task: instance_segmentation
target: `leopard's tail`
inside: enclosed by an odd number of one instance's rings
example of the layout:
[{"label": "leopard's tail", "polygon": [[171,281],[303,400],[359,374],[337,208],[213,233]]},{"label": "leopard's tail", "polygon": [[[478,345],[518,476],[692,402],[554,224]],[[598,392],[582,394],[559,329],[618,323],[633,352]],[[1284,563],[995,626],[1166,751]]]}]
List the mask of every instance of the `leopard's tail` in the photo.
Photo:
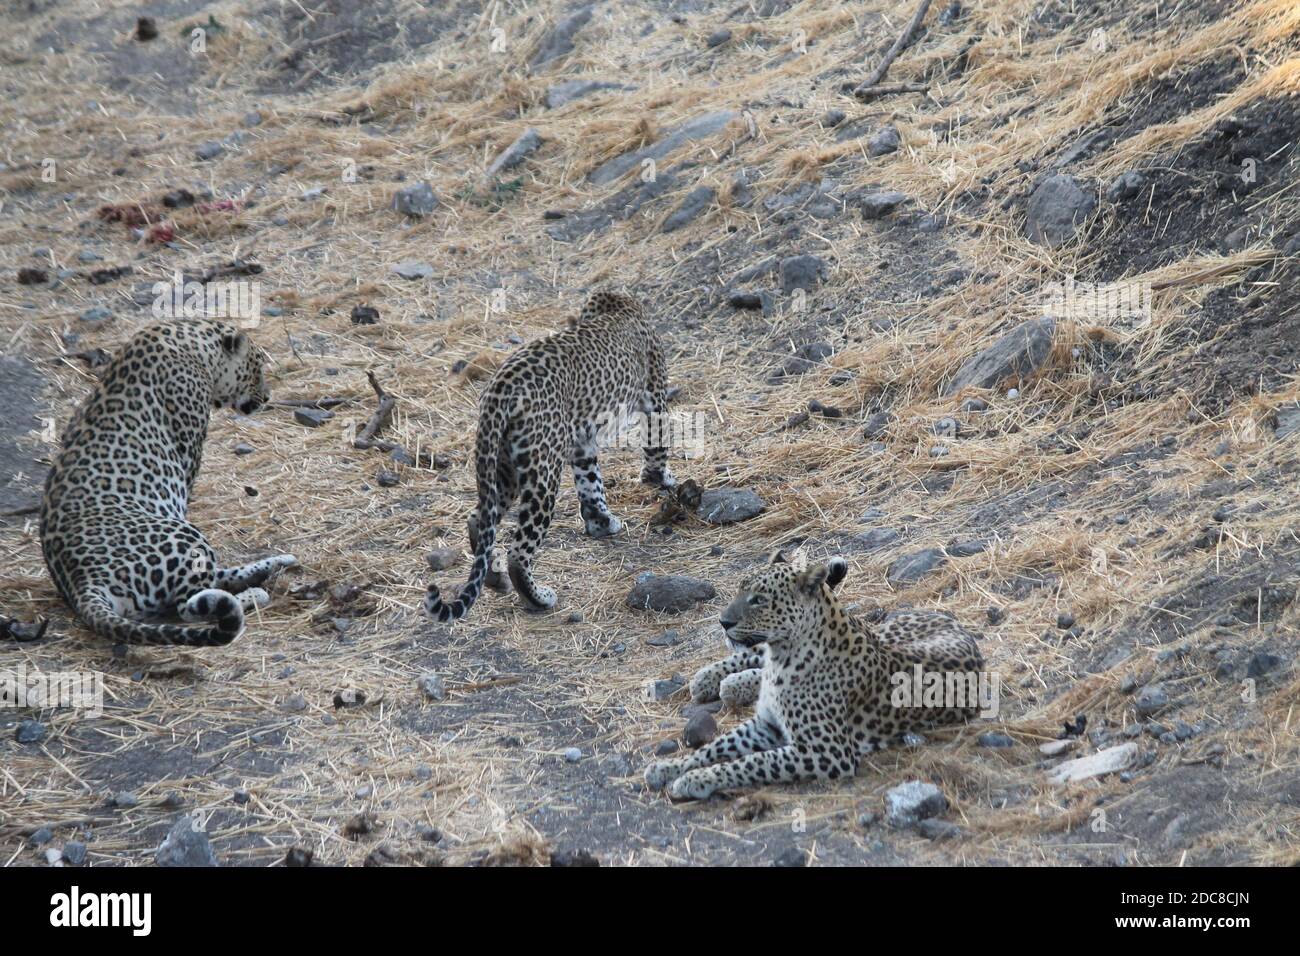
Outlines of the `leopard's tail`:
[{"label": "leopard's tail", "polygon": [[203,610],[203,624],[192,626],[137,621],[123,616],[107,591],[100,587],[91,587],[81,592],[75,603],[78,614],[96,634],[119,643],[138,645],[180,645],[194,647],[226,646],[236,639],[244,628],[244,611],[238,600],[228,593],[218,592]]},{"label": "leopard's tail", "polygon": [[476,442],[477,473],[479,477],[476,521],[477,537],[472,566],[466,583],[455,601],[444,602],[435,583],[428,586],[424,604],[426,613],[442,623],[457,620],[467,614],[482,592],[495,544],[498,524],[501,519],[501,497],[498,485],[498,463],[505,443],[509,417],[502,408],[500,414],[488,414],[487,399]]}]

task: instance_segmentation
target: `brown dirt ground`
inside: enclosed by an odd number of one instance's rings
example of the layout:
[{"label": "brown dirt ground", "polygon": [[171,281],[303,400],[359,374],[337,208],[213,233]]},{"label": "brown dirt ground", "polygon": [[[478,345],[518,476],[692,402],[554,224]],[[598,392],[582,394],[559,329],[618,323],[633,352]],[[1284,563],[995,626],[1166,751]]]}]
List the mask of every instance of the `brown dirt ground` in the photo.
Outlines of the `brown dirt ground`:
[{"label": "brown dirt ground", "polygon": [[[1296,229],[1297,7],[1288,1],[1129,5],[983,0],[944,24],[939,3],[886,82],[930,82],[931,92],[859,103],[844,93],[892,41],[911,3],[601,3],[565,57],[527,66],[565,4],[440,5],[390,0],[358,19],[344,3],[175,2],[147,5],[161,36],[145,44],[131,38],[139,4],[29,1],[8,14],[0,54],[0,505],[0,615],[53,622],[41,642],[0,646],[0,667],[103,672],[106,714],[0,712],[0,861],[42,863],[27,839],[39,827],[88,841],[90,865],[146,863],[180,809],[201,811],[223,864],[276,865],[297,845],[323,863],[539,863],[583,849],[607,864],[769,864],[796,847],[823,864],[1282,864],[1300,861],[1300,677],[1295,666],[1300,564],[1297,433],[1278,439],[1273,426],[1299,398]],[[190,514],[229,560],[291,550],[301,561],[238,643],[213,652],[114,651],[71,620],[44,573],[30,505],[51,452],[45,420],[65,421],[95,373],[77,354],[116,347],[150,317],[151,283],[237,260],[257,261],[264,316],[254,334],[273,356],[276,399],[346,398],[327,427],[307,430],[282,406],[248,419],[217,412]],[[844,594],[861,608],[939,607],[981,632],[984,654],[1002,680],[1002,717],[868,760],[856,780],[676,807],[640,785],[654,744],[681,731],[683,700],[651,701],[647,685],[718,657],[716,614],[740,576],[775,546],[795,542],[850,558]],[[556,611],[536,616],[491,593],[455,628],[433,626],[418,613],[430,546],[464,546],[476,393],[513,343],[556,327],[595,285],[630,285],[650,303],[672,355],[678,407],[707,417],[707,451],[673,466],[703,484],[754,487],[769,507],[746,524],[652,526],[658,497],[637,484],[634,452],[606,455],[612,506],[629,524],[617,540],[588,540],[566,493],[538,572],[561,596]],[[1069,276],[1157,285],[1149,324],[1063,319],[1050,362],[1014,399],[991,391],[987,412],[965,412],[938,388],[977,349],[1031,313],[1043,284]],[[544,212],[602,208],[631,181],[592,186],[587,172],[694,117],[726,108],[750,114],[664,158],[673,185],[581,240],[555,241]],[[1077,241],[1048,252],[1021,237],[1028,194],[1049,168],[1100,131],[1064,168],[1099,188],[1127,169],[1146,174],[1146,191],[1117,205],[1103,199]],[[1086,715],[1085,752],[1137,736],[1142,755],[1131,776],[1056,787],[1036,746]],[[914,778],[942,786],[962,834],[941,843],[859,820],[891,786]],[[159,246],[95,215],[101,204],[154,202],[174,188],[238,201],[235,210],[166,209],[177,240]],[[719,598],[675,618],[628,610],[622,598],[642,570],[695,574],[716,584]],[[422,459],[407,467],[349,443],[372,406],[368,368],[399,398],[389,437]],[[737,279],[742,270],[798,253],[820,255],[830,270],[800,313],[769,271]],[[987,545],[896,591],[883,571],[905,553],[975,540]],[[522,166],[488,184],[484,166],[530,125],[545,142]],[[407,224],[389,206],[397,188],[427,180],[441,203],[426,220]],[[627,84],[548,111],[545,89],[580,74]],[[864,222],[852,200],[868,187],[902,189],[911,200],[885,219]],[[668,234],[659,225],[699,184],[719,191],[701,218]],[[1136,720],[1132,689],[1154,680],[1169,690],[1171,706],[1148,723]],[[801,345],[827,341],[835,354],[800,374],[772,377]],[[902,134],[898,152],[869,158],[866,137],[888,121]],[[731,288],[769,291],[769,313],[733,311]],[[16,284],[19,267],[73,270],[59,286]],[[50,729],[40,745],[18,745],[12,725],[34,715]],[[782,428],[813,396],[845,413]],[[414,680],[430,670],[447,679],[448,700],[426,703]],[[406,283],[388,270],[405,259],[430,263],[434,278]],[[878,446],[864,439],[861,424],[879,410],[894,416]],[[215,21],[206,55],[191,56],[181,37]],[[1244,191],[1231,185],[1242,158],[1258,158],[1259,179]],[[243,133],[213,161],[196,160],[196,145]],[[952,414],[963,426],[959,439],[935,439],[933,422]],[[345,687],[365,691],[365,706],[337,709],[332,700]],[[352,326],[352,306],[377,306],[378,325]],[[1277,657],[1246,695],[1243,681],[1263,654]],[[92,285],[91,270],[130,265],[130,275]],[[983,730],[1009,733],[1013,748],[979,747]],[[77,317],[98,303],[115,317],[95,326]],[[820,123],[829,108],[847,113],[840,136]],[[683,637],[670,649],[645,643],[670,627]],[[1182,721],[1198,733],[1179,742],[1158,735]],[[348,820],[369,811],[376,826],[348,836]],[[725,24],[733,38],[711,49],[704,39]],[[140,798],[130,810],[109,804],[123,790]],[[381,467],[401,475],[396,488],[377,485]],[[1068,610],[1081,632],[1055,626]],[[1221,242],[1245,225],[1244,246]]]}]

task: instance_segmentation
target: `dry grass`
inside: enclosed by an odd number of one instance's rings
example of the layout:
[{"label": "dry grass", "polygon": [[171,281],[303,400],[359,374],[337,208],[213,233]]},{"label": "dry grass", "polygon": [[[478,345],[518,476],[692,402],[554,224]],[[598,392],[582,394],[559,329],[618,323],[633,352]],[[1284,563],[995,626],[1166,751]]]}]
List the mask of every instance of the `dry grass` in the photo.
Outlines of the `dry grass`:
[{"label": "dry grass", "polygon": [[[55,618],[58,640],[0,650],[0,661],[35,668],[104,670],[109,714],[89,736],[73,714],[54,713],[42,748],[8,748],[0,768],[0,860],[31,861],[20,837],[41,825],[93,828],[92,862],[148,861],[170,791],[211,815],[218,850],[229,863],[275,864],[293,842],[331,863],[359,863],[386,840],[410,863],[414,823],[442,828],[450,862],[545,862],[560,818],[581,843],[584,803],[561,752],[575,733],[588,753],[629,754],[633,775],[655,742],[679,728],[678,704],[647,701],[646,683],[709,662],[719,645],[699,640],[669,656],[642,641],[669,626],[687,634],[710,627],[713,609],[658,621],[628,610],[621,599],[640,570],[697,574],[728,592],[745,563],[794,537],[823,542],[857,530],[866,507],[917,519],[907,550],[982,536],[974,509],[1047,483],[1092,477],[1060,509],[1015,523],[1014,534],[898,593],[884,583],[885,555],[853,554],[845,595],[863,605],[941,607],[986,632],[985,655],[1003,680],[1002,729],[1031,746],[1079,712],[1121,726],[1134,718],[1122,680],[1150,676],[1159,647],[1145,634],[1127,662],[1090,675],[1080,662],[1205,560],[1199,551],[1164,557],[1168,541],[1189,541],[1206,519],[1197,489],[1224,472],[1241,478],[1295,454],[1245,427],[1300,396],[1300,384],[1189,425],[1194,396],[1179,393],[1113,410],[1071,450],[1045,454],[1040,443],[1083,413],[1090,385],[1070,350],[1101,337],[1131,345],[1154,380],[1185,359],[1165,337],[1207,294],[1275,254],[1266,248],[1182,261],[1143,276],[1159,290],[1151,323],[1138,331],[1063,323],[1049,370],[937,460],[930,423],[956,406],[936,389],[980,345],[1024,315],[1026,286],[1083,270],[1096,248],[1041,249],[1020,238],[1014,212],[965,213],[959,198],[991,173],[1008,192],[1030,183],[1016,165],[1059,148],[1146,82],[1230,48],[1254,50],[1248,82],[1207,108],[1147,128],[1084,167],[1103,177],[1186,141],[1247,102],[1297,90],[1296,7],[1290,0],[1255,2],[1212,24],[1178,23],[1140,32],[1123,19],[1110,26],[1111,53],[1090,53],[1086,28],[1025,36],[1036,3],[992,0],[973,5],[980,29],[964,74],[947,79],[945,65],[974,35],[962,30],[903,54],[889,81],[939,76],[929,94],[855,105],[836,91],[887,45],[911,4],[808,0],[773,18],[737,27],[724,66],[705,66],[706,20],[667,23],[643,42],[635,9],[600,13],[570,63],[638,87],[545,111],[540,97],[558,75],[523,68],[555,3],[494,9],[469,35],[500,25],[514,41],[503,60],[471,55],[451,36],[382,68],[367,86],[266,97],[251,92],[275,62],[238,1],[220,6],[223,35],[204,69],[221,95],[200,99],[195,118],[142,114],[125,98],[84,81],[77,55],[23,52],[36,30],[20,23],[7,41],[29,93],[0,103],[5,161],[0,197],[20,208],[42,194],[40,158],[57,159],[60,189],[82,199],[0,219],[0,263],[9,274],[41,243],[72,269],[84,228],[149,280],[241,257],[262,263],[263,303],[282,307],[253,333],[273,355],[275,399],[346,398],[326,428],[304,429],[282,408],[242,421],[217,413],[190,515],[224,556],[291,550],[302,562],[235,646],[207,653],[133,652],[123,661],[67,618],[44,574],[34,524],[0,529],[0,613]],[[624,542],[597,544],[577,535],[577,501],[565,494],[538,575],[560,592],[560,610],[536,617],[489,593],[456,629],[434,628],[418,614],[430,546],[464,546],[477,392],[510,343],[554,329],[599,282],[647,288],[670,330],[681,407],[709,417],[709,452],[673,467],[707,484],[752,485],[770,504],[763,516],[732,530],[689,522],[664,539],[648,525],[659,501],[633,482],[634,454],[610,454],[611,507],[629,523]],[[884,250],[857,220],[808,244],[838,269],[819,296],[852,304],[841,351],[805,379],[755,394],[794,315],[775,315],[767,344],[742,341],[726,327],[679,328],[714,291],[691,285],[689,265],[738,230],[758,247],[777,226],[754,215],[762,200],[834,169],[845,185],[887,184],[954,223],[951,245],[982,279],[916,300],[886,301],[871,291]],[[1008,755],[975,746],[978,728],[937,736],[932,746],[878,756],[847,786],[771,789],[730,815],[718,804],[672,810],[687,838],[668,847],[641,841],[607,852],[610,862],[669,863],[691,860],[689,835],[723,836],[737,857],[794,814],[864,848],[876,838],[851,821],[904,778],[940,782],[967,837],[942,846],[902,837],[906,859],[962,862],[1094,860],[1070,840],[1101,794],[1121,808],[1141,787],[1112,780],[1062,790],[1048,786],[1029,746]],[[540,230],[543,211],[598,203],[611,193],[583,179],[601,161],[653,141],[679,122],[719,109],[752,109],[755,129],[743,118],[670,157],[719,167],[704,178],[724,197],[695,225],[665,237],[653,227],[672,204],[566,246]],[[114,286],[0,292],[0,347],[50,360],[50,404],[62,423],[92,376],[60,347],[60,332],[81,332],[78,348],[114,347],[145,317],[120,301]],[[1294,709],[1300,682],[1292,679],[1244,717],[1237,687],[1188,676],[1185,720],[1207,719],[1212,729],[1185,750],[1161,749],[1159,770],[1220,743],[1227,763],[1252,759],[1261,779],[1297,773]],[[135,243],[122,225],[89,225],[87,204],[142,203],[182,184],[258,183],[237,211],[174,214],[179,252]],[[1225,566],[1294,545],[1300,514],[1293,491],[1271,485],[1232,522],[1216,556]],[[1194,850],[1230,849],[1260,863],[1293,863],[1300,855],[1294,808],[1253,805]],[[386,438],[442,466],[398,466],[349,442],[372,408],[367,369],[399,400]],[[862,164],[863,139],[839,144],[815,120],[830,107],[897,123],[904,147]],[[185,769],[139,788],[140,808],[106,811],[97,781],[143,751]],[[482,180],[484,165],[529,126],[545,140],[504,196]],[[1176,431],[1180,442],[1143,487],[1098,465]],[[442,202],[434,216],[407,226],[388,209],[398,176],[431,183]],[[265,121],[213,164],[193,161],[196,144],[226,135],[255,103]],[[896,412],[883,453],[867,454],[858,426],[882,393]],[[781,431],[812,390],[849,419]],[[294,600],[291,589],[316,581],[360,586],[355,601]],[[1232,639],[1248,645],[1295,637],[1296,611]],[[430,668],[447,676],[448,701],[424,703],[413,682]],[[1058,612],[1069,608],[1089,631],[1071,647],[1050,635]],[[754,206],[733,205],[730,181],[740,164],[756,170]],[[629,819],[663,808],[627,780],[618,799]],[[77,327],[76,315],[103,298],[120,316],[100,331]],[[411,258],[432,264],[436,279],[412,285],[388,269]],[[378,835],[346,836],[344,824],[367,807],[380,817]],[[1136,493],[1185,499],[1172,515],[1148,516]],[[381,309],[380,325],[353,328],[347,313],[361,301]],[[1208,622],[1183,637],[1193,655],[1222,638]],[[343,687],[366,692],[364,707],[335,710],[331,698]],[[1137,862],[1168,859],[1163,848],[1128,843]],[[1052,586],[1013,590],[1022,574],[1054,575]],[[231,786],[247,786],[250,802],[230,813]],[[375,487],[381,467],[401,474],[396,489]],[[507,289],[508,311],[491,311],[495,282]],[[939,497],[925,483],[943,471],[954,481]],[[803,30],[808,52],[790,57],[788,38]],[[989,605],[1008,611],[1006,623],[984,627]],[[827,384],[835,368],[857,373],[846,385]],[[465,573],[465,562],[438,577],[444,587]],[[304,712],[283,709],[290,694],[307,698]],[[912,316],[883,334],[871,322]],[[332,621],[363,609],[341,633]],[[935,133],[960,118],[960,136]]]}]

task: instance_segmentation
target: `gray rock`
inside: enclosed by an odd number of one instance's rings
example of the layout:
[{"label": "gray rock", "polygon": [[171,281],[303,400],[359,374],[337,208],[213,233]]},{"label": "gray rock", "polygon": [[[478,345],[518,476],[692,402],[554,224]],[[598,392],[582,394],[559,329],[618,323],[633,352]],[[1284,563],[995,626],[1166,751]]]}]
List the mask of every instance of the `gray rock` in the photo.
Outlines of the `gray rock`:
[{"label": "gray rock", "polygon": [[728,110],[698,116],[670,129],[656,142],[640,149],[612,158],[591,172],[587,178],[594,185],[603,185],[612,182],[640,165],[645,158],[658,161],[686,143],[713,135],[722,130],[737,114]]},{"label": "gray rock", "polygon": [[969,557],[986,551],[988,547],[988,541],[981,539],[974,539],[962,542],[951,542],[944,548],[949,557],[959,558]]},{"label": "gray rock", "polygon": [[15,741],[20,744],[33,744],[38,743],[44,739],[47,732],[45,726],[36,720],[26,719],[20,722],[15,729],[14,736]]},{"label": "gray rock", "polygon": [[710,600],[716,596],[716,590],[709,582],[685,575],[658,575],[647,573],[640,575],[625,599],[628,606],[638,610],[649,610],[674,614],[689,610],[702,601]]},{"label": "gray rock", "polygon": [[873,551],[887,547],[899,539],[901,533],[896,529],[889,527],[877,527],[853,536],[853,540],[856,546],[854,551]]},{"label": "gray rock", "polygon": [[824,128],[834,128],[843,122],[846,118],[846,113],[838,109],[831,109],[822,116],[820,122]]},{"label": "gray rock", "polygon": [[62,847],[62,858],[72,865],[78,866],[85,862],[87,855],[87,848],[85,842],[75,841],[69,841]]},{"label": "gray rock", "polygon": [[308,427],[315,428],[321,427],[334,417],[334,413],[324,409],[305,407],[295,409],[294,418],[298,423]]},{"label": "gray rock", "polygon": [[559,21],[553,29],[547,34],[537,52],[530,61],[530,65],[535,68],[567,54],[574,49],[574,37],[590,21],[594,7],[589,5],[580,8]]},{"label": "gray rock", "polygon": [[95,306],[82,313],[79,317],[80,321],[95,324],[105,322],[113,317],[113,313],[108,308],[101,306]]},{"label": "gray rock", "polygon": [[487,178],[492,178],[503,172],[519,165],[542,145],[543,141],[537,129],[529,127],[490,164],[486,172]]},{"label": "gray rock", "polygon": [[886,574],[887,581],[895,586],[916,582],[929,573],[943,566],[948,560],[943,550],[936,548],[928,548],[901,557],[889,565]]},{"label": "gray rock", "polygon": [[32,847],[40,847],[54,839],[54,831],[48,827],[41,827],[29,836],[29,845]]},{"label": "gray rock", "polygon": [[309,705],[305,697],[299,693],[295,693],[288,696],[281,704],[281,710],[291,713],[296,713],[305,711]]},{"label": "gray rock", "polygon": [[702,494],[697,513],[703,520],[714,525],[723,525],[735,523],[752,518],[762,513],[766,506],[762,498],[750,489],[724,489],[708,489]]},{"label": "gray rock", "polygon": [[867,143],[868,156],[875,157],[885,155],[897,151],[901,143],[900,135],[895,126],[889,125],[883,127],[870,138]]},{"label": "gray rock", "polygon": [[773,381],[779,381],[782,377],[803,375],[825,363],[834,353],[834,347],[828,342],[814,342],[803,345],[796,351],[795,355],[784,364],[773,377]]},{"label": "gray rock", "polygon": [[679,674],[667,679],[656,680],[650,685],[649,694],[652,700],[659,701],[667,700],[675,696],[685,688],[686,682]]},{"label": "gray rock", "polygon": [[397,486],[400,482],[400,477],[397,473],[387,469],[381,469],[376,476],[377,484],[381,487],[388,488]]},{"label": "gray rock", "polygon": [[977,742],[979,746],[989,748],[1006,748],[1013,747],[1015,743],[1014,739],[1004,733],[996,732],[986,732],[981,734],[977,738]]},{"label": "gray rock", "polygon": [[161,867],[214,867],[219,865],[206,832],[200,828],[196,820],[189,813],[179,817],[155,854],[155,863]]},{"label": "gray rock", "polygon": [[246,443],[240,442],[235,445],[233,449],[234,453],[238,456],[245,456],[254,452],[256,448]]},{"label": "gray rock", "polygon": [[894,190],[889,191],[877,191],[865,194],[855,201],[863,218],[869,220],[879,219],[887,215],[908,199],[907,194]]},{"label": "gray rock", "polygon": [[429,214],[436,208],[439,203],[431,185],[426,182],[400,189],[394,196],[392,206],[394,210],[404,215],[412,217],[421,217]]},{"label": "gray rock", "polygon": [[1063,762],[1055,767],[1049,777],[1052,783],[1064,784],[1121,771],[1127,769],[1137,755],[1138,745],[1132,741],[1083,757]]},{"label": "gray rock", "polygon": [[951,417],[944,417],[937,420],[932,427],[934,434],[940,437],[954,438],[959,437],[960,431],[960,426],[956,419]]},{"label": "gray rock", "polygon": [[660,757],[669,756],[675,753],[679,750],[679,745],[677,741],[672,739],[664,739],[657,744],[654,751],[654,755]]},{"label": "gray rock", "polygon": [[102,257],[91,249],[84,249],[78,252],[78,259],[82,262],[87,262],[102,261]]},{"label": "gray rock", "polygon": [[796,289],[811,291],[829,274],[829,268],[826,262],[817,256],[805,254],[787,257],[781,260],[779,268],[781,287],[783,292],[788,295]]},{"label": "gray rock", "polygon": [[583,756],[582,750],[577,747],[569,747],[564,752],[564,759],[570,763],[576,763],[582,760]]},{"label": "gray rock", "polygon": [[415,261],[404,261],[391,267],[391,271],[404,279],[411,280],[423,279],[432,277],[434,273],[432,266],[426,263]]},{"label": "gray rock", "polygon": [[1153,715],[1168,705],[1170,699],[1166,690],[1158,683],[1153,683],[1145,686],[1138,691],[1134,698],[1135,707],[1138,715],[1144,717]]},{"label": "gray rock", "polygon": [[426,673],[417,679],[417,686],[427,699],[439,702],[445,700],[447,695],[444,680],[438,673]]},{"label": "gray rock", "polygon": [[133,792],[127,791],[123,791],[114,795],[109,802],[111,806],[121,809],[131,809],[139,806],[139,799]]},{"label": "gray rock", "polygon": [[704,710],[697,710],[687,723],[683,731],[682,739],[689,747],[696,748],[704,746],[716,737],[718,730],[716,722],[712,714]]},{"label": "gray rock", "polygon": [[732,37],[732,32],[727,29],[723,28],[714,31],[707,37],[706,42],[707,47],[714,48],[728,42]]},{"label": "gray rock", "polygon": [[1276,413],[1276,421],[1274,437],[1279,440],[1287,438],[1300,432],[1300,403],[1292,403],[1292,404],[1280,407]]},{"label": "gray rock", "polygon": [[1257,679],[1262,677],[1279,666],[1283,662],[1281,657],[1272,653],[1260,652],[1251,656],[1247,669],[1247,677]]},{"label": "gray rock", "polygon": [[1107,187],[1105,191],[1105,197],[1108,202],[1117,203],[1135,197],[1141,190],[1145,182],[1144,176],[1135,171],[1127,171],[1115,178]]},{"label": "gray rock", "polygon": [[917,827],[918,833],[928,839],[934,841],[941,841],[959,836],[962,831],[958,825],[949,821],[931,818],[920,821]]},{"label": "gray rock", "polygon": [[605,90],[632,91],[635,87],[613,82],[590,80],[569,80],[551,86],[544,95],[544,105],[549,109],[556,109],[597,92]]},{"label": "gray rock", "polygon": [[754,292],[743,290],[737,290],[730,293],[727,301],[730,306],[737,309],[760,310],[765,313],[771,310],[771,298],[766,292]]},{"label": "gray rock", "polygon": [[195,154],[198,159],[204,161],[210,160],[221,154],[225,147],[220,141],[207,141],[200,144],[195,150]]},{"label": "gray rock", "polygon": [[259,111],[254,110],[246,113],[243,117],[242,122],[245,127],[255,127],[261,125],[263,118]]},{"label": "gray rock", "polygon": [[677,230],[689,224],[706,211],[713,202],[716,194],[712,188],[705,186],[699,186],[692,190],[678,207],[667,217],[661,228],[662,232],[669,233]]},{"label": "gray rock", "polygon": [[662,634],[646,639],[647,646],[662,647],[669,647],[677,645],[680,641],[680,634],[675,630],[666,630]]},{"label": "gray rock", "polygon": [[935,817],[947,810],[948,802],[941,790],[931,783],[920,781],[910,781],[889,789],[885,794],[886,818],[890,825],[899,828],[913,826],[923,820]]},{"label": "gray rock", "polygon": [[1024,380],[1041,368],[1051,352],[1056,330],[1056,320],[1048,315],[1037,319],[1026,321],[1000,338],[996,342],[967,361],[941,391],[943,395],[953,394],[967,387],[993,388],[1012,378]]},{"label": "gray rock", "polygon": [[1025,230],[1025,234],[1030,240],[1050,248],[1056,248],[1073,238],[1079,228],[1096,207],[1095,192],[1068,174],[1058,173],[1046,178],[1034,191],[1029,200]]},{"label": "gray rock", "polygon": [[461,559],[461,550],[454,548],[437,548],[425,553],[426,562],[432,571],[444,571],[454,566]]},{"label": "gray rock", "polygon": [[807,864],[807,852],[799,847],[791,847],[780,854],[773,862],[773,866],[779,868],[794,868],[805,867]]},{"label": "gray rock", "polygon": [[864,425],[863,432],[864,437],[869,440],[875,440],[884,436],[892,419],[891,415],[886,412],[878,412],[868,417]]}]

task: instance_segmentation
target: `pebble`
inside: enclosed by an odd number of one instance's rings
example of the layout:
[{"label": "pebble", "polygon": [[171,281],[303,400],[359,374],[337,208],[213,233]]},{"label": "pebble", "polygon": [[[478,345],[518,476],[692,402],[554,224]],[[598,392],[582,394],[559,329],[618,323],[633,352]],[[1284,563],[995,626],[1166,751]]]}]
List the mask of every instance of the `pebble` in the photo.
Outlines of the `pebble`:
[{"label": "pebble", "polygon": [[1059,629],[1066,630],[1072,628],[1075,624],[1075,619],[1073,615],[1068,612],[1062,612],[1057,616],[1056,625]]},{"label": "pebble", "polygon": [[31,744],[38,743],[46,737],[46,729],[44,725],[34,720],[27,719],[20,722],[15,729],[14,738],[18,744]]},{"label": "pebble", "polygon": [[74,840],[66,842],[62,850],[62,858],[70,864],[78,866],[85,862],[87,855],[87,848],[84,842]]},{"label": "pebble", "polygon": [[417,686],[427,699],[435,701],[443,701],[446,697],[445,683],[442,677],[435,673],[427,673],[418,678]]},{"label": "pebble", "polygon": [[918,832],[927,839],[934,841],[946,840],[961,835],[961,829],[958,825],[949,821],[931,818],[920,821],[917,827]]},{"label": "pebble", "polygon": [[187,814],[178,819],[155,854],[155,863],[161,867],[217,867],[218,862],[211,846],[207,833],[199,827],[194,818]]},{"label": "pebble", "polygon": [[685,680],[678,675],[674,675],[671,679],[657,680],[650,685],[649,695],[652,700],[659,701],[667,700],[675,695],[685,687]]},{"label": "pebble", "polygon": [[448,570],[458,563],[461,557],[461,549],[453,548],[435,548],[426,553],[425,558],[427,564],[432,571],[438,572]]},{"label": "pebble", "polygon": [[223,143],[217,141],[207,141],[200,144],[195,150],[195,154],[198,159],[204,161],[210,160],[221,154],[224,149]]},{"label": "pebble", "polygon": [[711,714],[703,710],[698,710],[690,719],[685,726],[682,736],[683,741],[692,748],[698,748],[708,743],[716,737],[718,729],[715,719]]},{"label": "pebble", "polygon": [[728,42],[732,37],[732,32],[727,29],[723,28],[714,31],[706,38],[706,45],[710,48],[714,48]]},{"label": "pebble", "polygon": [[406,261],[392,266],[392,272],[405,279],[410,280],[424,279],[432,277],[434,273],[432,266],[426,263],[413,261]]},{"label": "pebble", "polygon": [[648,572],[639,576],[626,597],[627,606],[640,610],[649,610],[674,614],[689,610],[699,603],[716,597],[716,589],[708,581],[684,575],[656,575]]},{"label": "pebble", "polygon": [[129,790],[123,790],[121,793],[115,794],[109,803],[121,810],[129,810],[140,805],[140,798]]},{"label": "pebble", "polygon": [[791,847],[780,854],[773,863],[773,867],[786,868],[792,868],[805,867],[807,864],[807,853],[803,849],[796,847]]},{"label": "pebble", "polygon": [[383,469],[378,472],[376,476],[376,480],[380,487],[388,488],[396,486],[400,483],[400,478],[397,473],[387,469]]},{"label": "pebble", "polygon": [[48,827],[41,827],[29,836],[29,845],[33,847],[39,847],[51,841],[54,837],[53,831]]},{"label": "pebble", "polygon": [[667,630],[660,634],[646,640],[647,645],[657,647],[670,647],[680,643],[680,634],[675,630]]},{"label": "pebble", "polygon": [[254,452],[255,448],[249,444],[241,442],[235,445],[233,449],[234,453],[238,456],[245,456]]},{"label": "pebble", "polygon": [[922,820],[934,817],[946,811],[949,803],[940,789],[931,783],[913,780],[890,788],[885,795],[887,821],[894,827],[906,827],[914,825]]},{"label": "pebble", "polygon": [[986,732],[981,734],[977,738],[977,742],[979,746],[989,748],[1006,748],[1013,747],[1015,743],[1014,739],[1005,734],[997,732]]},{"label": "pebble", "polygon": [[353,325],[372,325],[377,324],[380,314],[376,308],[368,305],[361,304],[353,307],[350,314],[350,318]]},{"label": "pebble", "polygon": [[294,412],[294,417],[297,422],[308,427],[317,428],[322,426],[334,417],[334,413],[327,410],[314,408],[297,408]]},{"label": "pebble", "polygon": [[400,189],[394,196],[392,207],[395,211],[410,217],[422,217],[431,213],[438,206],[438,200],[430,184],[426,182]]},{"label": "pebble", "polygon": [[105,322],[113,317],[112,311],[105,307],[101,306],[95,306],[82,312],[79,317],[80,321],[95,324]]},{"label": "pebble", "polygon": [[578,763],[583,757],[583,753],[581,749],[577,747],[569,747],[564,752],[564,759],[570,763]]},{"label": "pebble", "polygon": [[718,525],[727,525],[750,519],[762,513],[766,507],[765,501],[751,489],[714,488],[702,493],[696,513],[709,524]]},{"label": "pebble", "polygon": [[654,754],[661,757],[671,755],[675,753],[679,750],[679,745],[677,741],[672,739],[664,739],[657,744],[654,750]]},{"label": "pebble", "polygon": [[1169,704],[1169,695],[1159,683],[1146,685],[1138,691],[1134,699],[1136,711],[1139,716],[1151,716]]},{"label": "pebble", "polygon": [[869,157],[877,157],[897,151],[901,143],[901,138],[898,129],[891,125],[886,125],[879,130],[868,139],[867,150]]},{"label": "pebble", "polygon": [[303,712],[308,708],[308,702],[305,697],[298,692],[287,697],[281,704],[281,710],[292,713]]}]

